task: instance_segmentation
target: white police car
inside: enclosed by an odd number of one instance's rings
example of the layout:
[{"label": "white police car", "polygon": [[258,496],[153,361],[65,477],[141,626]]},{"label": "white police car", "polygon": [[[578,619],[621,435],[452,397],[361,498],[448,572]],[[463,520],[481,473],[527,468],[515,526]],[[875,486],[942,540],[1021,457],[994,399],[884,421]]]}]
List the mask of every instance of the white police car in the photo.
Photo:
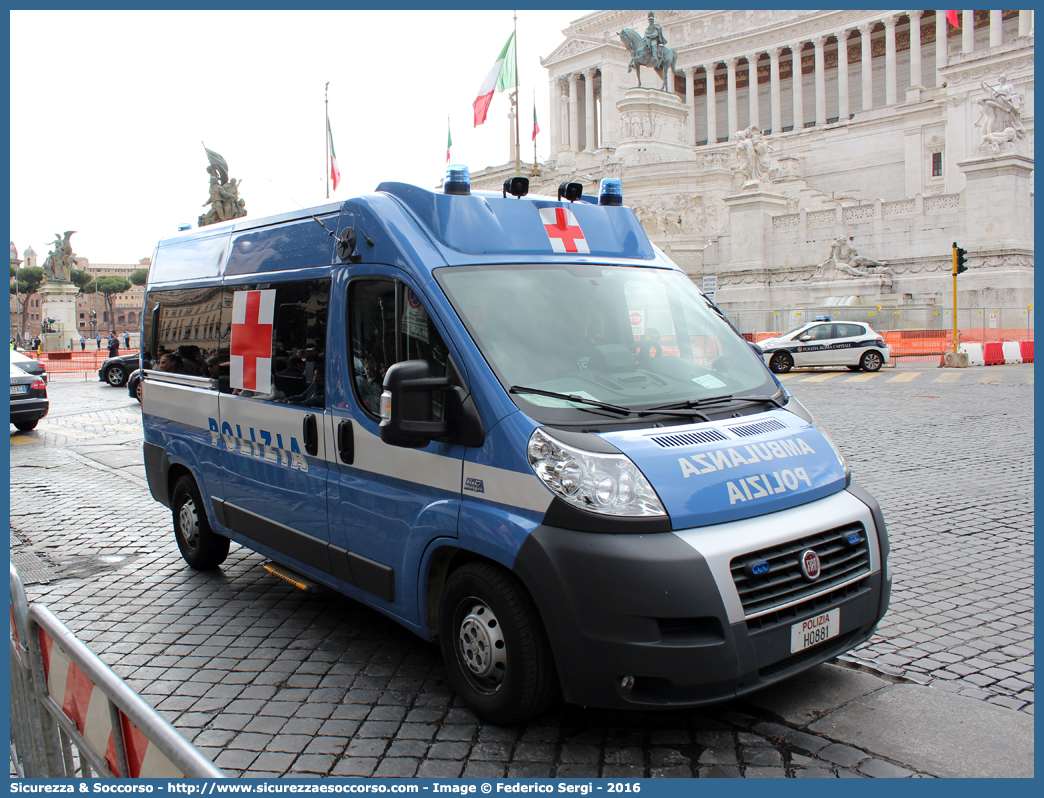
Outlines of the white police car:
[{"label": "white police car", "polygon": [[889,359],[889,349],[883,338],[866,323],[832,320],[828,317],[818,317],[815,321],[804,325],[781,336],[759,342],[766,362],[774,373],[786,373],[795,367],[846,366],[852,370],[878,371]]}]

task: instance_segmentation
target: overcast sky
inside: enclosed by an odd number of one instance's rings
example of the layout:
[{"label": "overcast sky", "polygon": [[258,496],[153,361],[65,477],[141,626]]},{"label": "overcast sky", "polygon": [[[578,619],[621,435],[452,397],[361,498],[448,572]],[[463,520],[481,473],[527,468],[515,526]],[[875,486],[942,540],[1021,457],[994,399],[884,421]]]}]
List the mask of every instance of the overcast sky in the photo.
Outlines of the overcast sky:
[{"label": "overcast sky", "polygon": [[[475,170],[508,161],[507,94],[495,94],[486,124],[474,129],[471,103],[513,28],[512,11],[112,11],[11,11],[11,235],[20,255],[31,244],[42,262],[56,233],[74,229],[73,249],[94,263],[133,263],[152,254],[156,242],[185,222],[195,225],[208,195],[207,159],[201,141],[227,159],[230,176],[240,179],[249,216],[257,217],[326,202],[324,84],[329,81],[329,115],[342,178],[336,200],[370,192],[385,179],[435,187],[444,175],[448,115],[453,137],[452,160]],[[537,138],[538,159],[548,157],[548,74],[539,61],[565,40],[560,32],[587,11],[518,11],[522,157],[532,163],[533,92],[542,133]]]}]

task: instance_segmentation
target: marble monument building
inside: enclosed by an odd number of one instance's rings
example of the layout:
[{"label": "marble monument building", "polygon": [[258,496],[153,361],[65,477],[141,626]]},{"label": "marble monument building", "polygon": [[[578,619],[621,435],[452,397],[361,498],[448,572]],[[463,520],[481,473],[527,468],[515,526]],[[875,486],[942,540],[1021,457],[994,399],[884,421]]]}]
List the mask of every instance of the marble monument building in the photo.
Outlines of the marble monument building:
[{"label": "marble monument building", "polygon": [[[575,21],[563,32],[565,41],[542,60],[550,80],[550,160],[532,169],[532,191],[552,195],[561,181],[578,180],[592,193],[602,177],[621,177],[626,200],[653,240],[700,284],[703,276],[716,276],[718,304],[729,310],[835,305],[945,307],[952,305],[951,242],[969,250],[969,271],[958,278],[959,306],[1025,308],[1033,301],[1034,16],[1032,11],[960,11],[961,28],[951,27],[943,10],[761,11],[655,11],[655,21],[678,56],[665,93],[652,69],[643,69],[640,89],[620,31],[645,31],[647,11],[598,11]],[[476,187],[498,188],[514,168],[511,162],[473,174]]]}]

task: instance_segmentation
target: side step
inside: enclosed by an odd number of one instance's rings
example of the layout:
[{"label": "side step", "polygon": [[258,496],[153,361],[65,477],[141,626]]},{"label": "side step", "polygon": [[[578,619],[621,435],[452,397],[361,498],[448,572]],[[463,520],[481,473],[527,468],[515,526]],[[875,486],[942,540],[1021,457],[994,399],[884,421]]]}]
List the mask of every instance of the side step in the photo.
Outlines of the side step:
[{"label": "side step", "polygon": [[321,585],[285,566],[272,561],[262,564],[265,571],[287,582],[297,588],[307,593],[313,593],[317,592],[321,589]]}]

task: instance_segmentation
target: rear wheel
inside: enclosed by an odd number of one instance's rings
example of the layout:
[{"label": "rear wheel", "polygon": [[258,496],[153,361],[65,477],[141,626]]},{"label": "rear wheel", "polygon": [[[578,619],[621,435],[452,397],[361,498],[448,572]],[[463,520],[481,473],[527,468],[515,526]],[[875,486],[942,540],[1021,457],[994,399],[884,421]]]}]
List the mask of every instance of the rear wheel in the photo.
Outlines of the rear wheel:
[{"label": "rear wheel", "polygon": [[860,363],[861,368],[868,372],[875,372],[880,370],[883,364],[883,360],[880,354],[876,350],[872,350],[865,353],[862,357]]},{"label": "rear wheel", "polygon": [[183,557],[190,566],[198,570],[209,570],[215,568],[225,560],[229,552],[230,540],[213,532],[210,527],[202,500],[195,482],[189,475],[181,476],[175,486],[171,503],[176,540]]},{"label": "rear wheel", "polygon": [[534,717],[548,707],[555,694],[556,678],[551,651],[534,604],[517,579],[507,571],[487,562],[466,563],[450,575],[444,588],[439,621],[440,644],[446,666],[455,689],[478,716],[492,723],[510,724]]},{"label": "rear wheel", "polygon": [[20,431],[25,432],[32,430],[37,426],[39,420],[35,420],[27,422],[14,422],[14,426]]},{"label": "rear wheel", "polygon": [[128,375],[124,367],[120,365],[113,365],[106,370],[105,379],[108,384],[114,387],[122,387],[127,381]]},{"label": "rear wheel", "polygon": [[784,352],[777,352],[771,357],[769,365],[770,369],[775,373],[787,373],[793,368],[794,362],[791,356]]}]

